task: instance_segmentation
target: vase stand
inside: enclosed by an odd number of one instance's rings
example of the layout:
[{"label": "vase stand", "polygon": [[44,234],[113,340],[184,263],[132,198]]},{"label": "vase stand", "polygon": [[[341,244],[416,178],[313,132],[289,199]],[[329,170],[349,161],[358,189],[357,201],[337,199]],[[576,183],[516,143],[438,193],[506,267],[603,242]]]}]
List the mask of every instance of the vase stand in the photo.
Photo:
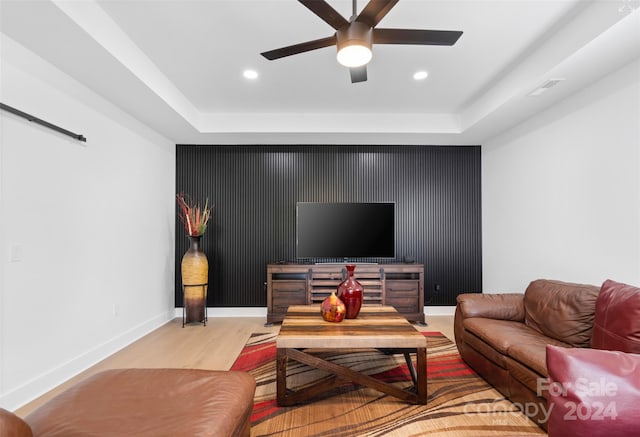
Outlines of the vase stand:
[{"label": "vase stand", "polygon": [[[193,323],[203,323],[204,326],[206,326],[208,320],[207,307],[207,296],[208,283],[198,284],[183,285],[183,304],[182,325],[183,329],[186,324]],[[202,320],[197,320],[193,321],[191,320],[187,321],[187,309],[186,288],[194,288],[199,286],[202,292],[201,298],[203,315]]]}]

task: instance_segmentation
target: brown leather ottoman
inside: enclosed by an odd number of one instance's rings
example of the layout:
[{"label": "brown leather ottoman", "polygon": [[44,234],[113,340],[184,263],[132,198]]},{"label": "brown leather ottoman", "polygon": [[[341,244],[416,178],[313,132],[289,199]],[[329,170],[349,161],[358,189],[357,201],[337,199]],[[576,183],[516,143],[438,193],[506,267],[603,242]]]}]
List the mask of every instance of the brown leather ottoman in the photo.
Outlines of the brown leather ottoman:
[{"label": "brown leather ottoman", "polygon": [[25,420],[32,430],[34,436],[62,436],[69,437],[82,435],[123,436],[249,436],[250,427],[249,420],[252,409],[255,389],[255,379],[245,372],[184,369],[116,369],[99,373],[68,389],[27,416]]}]

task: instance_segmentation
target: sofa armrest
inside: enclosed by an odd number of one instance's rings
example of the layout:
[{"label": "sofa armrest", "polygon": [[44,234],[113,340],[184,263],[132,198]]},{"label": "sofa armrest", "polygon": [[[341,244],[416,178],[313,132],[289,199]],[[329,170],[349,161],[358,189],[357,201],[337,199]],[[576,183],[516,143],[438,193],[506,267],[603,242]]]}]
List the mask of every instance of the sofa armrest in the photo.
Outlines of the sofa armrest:
[{"label": "sofa armrest", "polygon": [[506,320],[523,322],[525,318],[524,301],[524,294],[517,293],[499,294],[486,294],[469,293],[457,295],[457,304],[460,314],[463,318],[476,317],[481,317],[502,320]]},{"label": "sofa armrest", "polygon": [[0,436],[7,437],[32,437],[32,431],[30,427],[26,422],[16,415],[4,409],[0,408]]}]

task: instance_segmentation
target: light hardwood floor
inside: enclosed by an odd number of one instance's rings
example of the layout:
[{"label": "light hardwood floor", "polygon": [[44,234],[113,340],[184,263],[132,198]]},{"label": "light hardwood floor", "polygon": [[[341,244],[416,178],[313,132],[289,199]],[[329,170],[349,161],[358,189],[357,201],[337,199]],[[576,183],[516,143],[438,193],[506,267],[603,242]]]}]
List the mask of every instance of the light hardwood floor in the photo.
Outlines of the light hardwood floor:
[{"label": "light hardwood floor", "polygon": [[[255,332],[278,332],[280,324],[269,327],[264,326],[265,318],[217,318],[209,318],[207,326],[192,324],[181,328],[181,318],[176,318],[71,379],[17,410],[17,414],[23,417],[68,387],[102,370],[117,368],[192,368],[216,370],[227,370],[231,367],[250,335]],[[428,326],[415,326],[422,331],[439,331],[453,341],[453,316],[428,316]]]}]

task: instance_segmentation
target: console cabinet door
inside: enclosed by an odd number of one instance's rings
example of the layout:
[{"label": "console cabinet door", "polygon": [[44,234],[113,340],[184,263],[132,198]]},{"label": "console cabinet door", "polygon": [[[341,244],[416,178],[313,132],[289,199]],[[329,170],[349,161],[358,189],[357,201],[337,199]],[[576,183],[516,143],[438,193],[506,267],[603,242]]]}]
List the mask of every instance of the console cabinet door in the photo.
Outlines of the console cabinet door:
[{"label": "console cabinet door", "polygon": [[414,314],[422,311],[419,304],[420,285],[418,280],[386,280],[386,304],[395,307],[398,312],[405,314]]},{"label": "console cabinet door", "polygon": [[274,280],[272,283],[272,305],[274,314],[285,315],[289,305],[303,305],[307,304],[306,299],[307,299],[306,284],[306,280]]}]

